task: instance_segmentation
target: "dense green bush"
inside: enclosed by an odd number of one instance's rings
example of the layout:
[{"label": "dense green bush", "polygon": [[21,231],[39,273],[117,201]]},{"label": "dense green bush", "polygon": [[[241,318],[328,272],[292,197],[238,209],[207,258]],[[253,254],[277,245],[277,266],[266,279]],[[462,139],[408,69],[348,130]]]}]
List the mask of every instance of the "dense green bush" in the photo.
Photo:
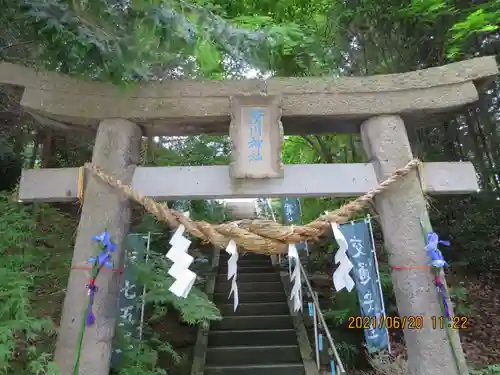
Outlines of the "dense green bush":
[{"label": "dense green bush", "polygon": [[432,198],[431,203],[431,219],[434,229],[442,238],[450,241],[452,246],[442,248],[443,254],[450,262],[451,266],[463,266],[471,270],[483,272],[497,270],[500,259],[500,221],[497,214],[500,210],[500,203],[495,194],[485,193],[467,196]]},{"label": "dense green bush", "polygon": [[51,336],[54,332],[53,324],[49,317],[42,317],[37,314],[40,310],[35,308],[36,293],[40,291],[36,283],[43,273],[41,266],[44,256],[42,255],[46,248],[38,245],[34,238],[37,234],[38,227],[31,213],[26,209],[11,201],[7,194],[1,194],[0,199],[0,248],[3,253],[0,259],[0,373],[22,375],[48,375],[57,374],[54,364],[50,362],[51,356],[47,338]]},{"label": "dense green bush", "polygon": [[[58,321],[66,281],[69,273],[76,218],[65,215],[47,205],[41,205],[32,210],[13,201],[9,194],[1,194],[0,199],[0,248],[3,252],[0,263],[0,373],[19,375],[59,375],[58,371],[51,361],[54,347],[55,331],[51,317]],[[151,251],[148,263],[142,262],[136,264],[140,283],[147,287],[145,302],[150,312],[144,326],[144,340],[124,336],[122,331],[117,331],[117,343],[124,350],[119,375],[159,375],[167,373],[158,364],[159,353],[165,353],[178,362],[182,359],[169,344],[161,340],[149,327],[149,322],[161,319],[171,310],[178,310],[181,321],[190,325],[205,324],[210,320],[220,319],[220,312],[199,288],[202,284],[194,287],[186,299],[175,297],[167,290],[173,281],[165,271],[171,266],[163,254]],[[165,228],[146,214],[140,226],[144,230],[165,231]],[[203,276],[210,267],[208,263],[203,262],[195,265],[197,274]],[[161,236],[161,252],[168,250],[168,229],[167,236]],[[216,216],[221,215],[222,211],[218,206],[214,211]]]},{"label": "dense green bush", "polygon": [[[173,281],[166,271],[172,266],[166,257],[162,254],[150,251],[148,263],[142,262],[137,264],[137,268],[140,284],[145,286],[147,291],[145,301],[148,311],[143,327],[144,339],[140,340],[131,336],[127,337],[123,331],[117,330],[117,343],[123,354],[118,372],[119,375],[162,375],[167,373],[165,369],[160,366],[159,359],[161,354],[172,357],[174,364],[186,359],[179,355],[169,343],[162,340],[159,334],[152,329],[150,324],[165,318],[169,310],[175,310],[179,312],[181,322],[191,325],[201,325],[206,324],[211,320],[221,319],[220,313],[216,307],[200,289],[195,285],[186,299],[177,297],[168,290]],[[192,269],[199,275],[200,271]]]}]

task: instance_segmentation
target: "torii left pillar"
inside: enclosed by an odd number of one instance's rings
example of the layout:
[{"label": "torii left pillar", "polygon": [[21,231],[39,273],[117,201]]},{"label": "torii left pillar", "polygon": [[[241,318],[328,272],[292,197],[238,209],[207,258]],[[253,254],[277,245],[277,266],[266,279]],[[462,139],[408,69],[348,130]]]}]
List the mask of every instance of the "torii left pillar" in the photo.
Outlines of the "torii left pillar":
[{"label": "torii left pillar", "polygon": [[[117,247],[114,257],[118,265],[123,263],[124,253],[122,242],[127,233],[131,215],[130,203],[127,199],[108,186],[87,173],[88,178],[75,245],[72,266],[80,265],[96,254],[96,245],[91,238],[97,235],[107,230]],[[96,282],[98,288],[93,309],[96,319],[94,325],[86,328],[80,358],[78,375],[109,375],[110,360],[117,313],[120,284],[120,275],[116,272],[101,272]],[[127,120],[119,119],[108,119],[101,122],[97,132],[93,153],[92,162],[110,174],[126,183],[130,183],[133,173],[132,166],[138,163],[140,152],[141,130],[137,125]],[[72,375],[83,315],[88,302],[86,285],[88,281],[88,272],[80,269],[71,269],[64,304],[55,354],[56,363],[62,375]]]}]

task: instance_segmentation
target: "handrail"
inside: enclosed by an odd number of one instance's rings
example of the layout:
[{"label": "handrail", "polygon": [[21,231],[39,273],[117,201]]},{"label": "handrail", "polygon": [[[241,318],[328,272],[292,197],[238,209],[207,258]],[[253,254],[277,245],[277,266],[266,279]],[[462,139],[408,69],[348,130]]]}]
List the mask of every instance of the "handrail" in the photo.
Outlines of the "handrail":
[{"label": "handrail", "polygon": [[[330,346],[332,349],[338,368],[340,374],[345,374],[345,369],[339,355],[332,337],[325,320],[324,316],[322,312],[315,292],[313,291],[306,272],[302,264],[298,258],[296,266],[300,267],[300,271],[303,276],[313,301],[313,304],[316,314],[319,318],[321,325],[324,330]],[[318,342],[317,332],[315,332],[315,341],[316,350],[317,352]],[[319,360],[317,357],[317,361]]]}]

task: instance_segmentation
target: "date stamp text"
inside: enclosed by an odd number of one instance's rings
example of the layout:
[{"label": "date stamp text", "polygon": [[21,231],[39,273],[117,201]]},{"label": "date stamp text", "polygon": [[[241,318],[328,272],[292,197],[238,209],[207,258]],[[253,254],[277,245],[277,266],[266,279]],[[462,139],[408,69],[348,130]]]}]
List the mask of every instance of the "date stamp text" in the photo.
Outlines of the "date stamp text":
[{"label": "date stamp text", "polygon": [[450,319],[440,316],[430,316],[426,317],[422,315],[417,315],[415,316],[350,316],[348,319],[348,328],[353,329],[409,329],[420,330],[424,328],[439,329],[444,329],[448,328],[457,329],[469,329],[470,319],[466,316],[455,316]]}]

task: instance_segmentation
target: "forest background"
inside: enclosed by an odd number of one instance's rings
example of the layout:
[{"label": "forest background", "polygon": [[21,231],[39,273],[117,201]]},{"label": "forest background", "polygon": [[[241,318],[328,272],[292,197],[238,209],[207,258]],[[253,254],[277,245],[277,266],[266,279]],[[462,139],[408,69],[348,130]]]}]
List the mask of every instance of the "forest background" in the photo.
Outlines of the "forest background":
[{"label": "forest background", "polygon": [[[413,71],[484,55],[500,56],[500,0],[449,1],[431,0],[410,1],[343,0],[240,0],[232,2],[217,0],[71,0],[0,0],[0,60],[44,68],[79,77],[112,82],[125,90],[141,81],[184,78],[243,79],[249,76],[361,76]],[[45,129],[19,107],[20,89],[0,86],[0,202],[0,316],[0,372],[19,375],[57,374],[51,361],[55,336],[71,260],[71,253],[79,212],[79,205],[20,205],[13,198],[22,168],[76,167],[91,159],[94,135]],[[449,119],[409,133],[414,155],[426,161],[473,161],[482,191],[468,196],[441,196],[430,200],[431,219],[436,232],[453,243],[444,256],[451,262],[448,278],[457,314],[471,315],[471,329],[461,333],[468,361],[475,374],[500,374],[500,285],[498,281],[500,238],[500,80],[481,91],[480,100]],[[121,375],[186,374],[195,333],[193,326],[219,317],[218,311],[198,287],[187,300],[179,300],[168,293],[169,279],[162,273],[168,230],[136,209],[132,230],[162,232],[153,246],[152,262],[139,268],[142,283],[148,287],[145,343],[127,354]],[[331,247],[319,244],[311,263],[314,284],[321,296],[326,316],[350,370],[371,371],[363,353],[362,336],[347,339],[344,319],[358,310],[356,298],[345,293],[332,294],[330,285],[322,282],[332,271]],[[200,136],[186,138],[172,137],[144,140],[143,165],[203,165],[228,163],[230,149],[227,137]],[[367,161],[357,135],[330,134],[287,137],[284,149],[284,163],[343,163]],[[302,199],[303,223],[342,204],[343,200],[327,198]],[[390,313],[396,313],[382,239],[379,234],[378,248],[386,300]],[[192,216],[216,222],[224,220],[221,210],[210,208],[205,201],[191,201]],[[392,333],[398,359],[404,362],[404,345],[400,331]],[[208,250],[200,244],[194,244],[200,256]]]}]

